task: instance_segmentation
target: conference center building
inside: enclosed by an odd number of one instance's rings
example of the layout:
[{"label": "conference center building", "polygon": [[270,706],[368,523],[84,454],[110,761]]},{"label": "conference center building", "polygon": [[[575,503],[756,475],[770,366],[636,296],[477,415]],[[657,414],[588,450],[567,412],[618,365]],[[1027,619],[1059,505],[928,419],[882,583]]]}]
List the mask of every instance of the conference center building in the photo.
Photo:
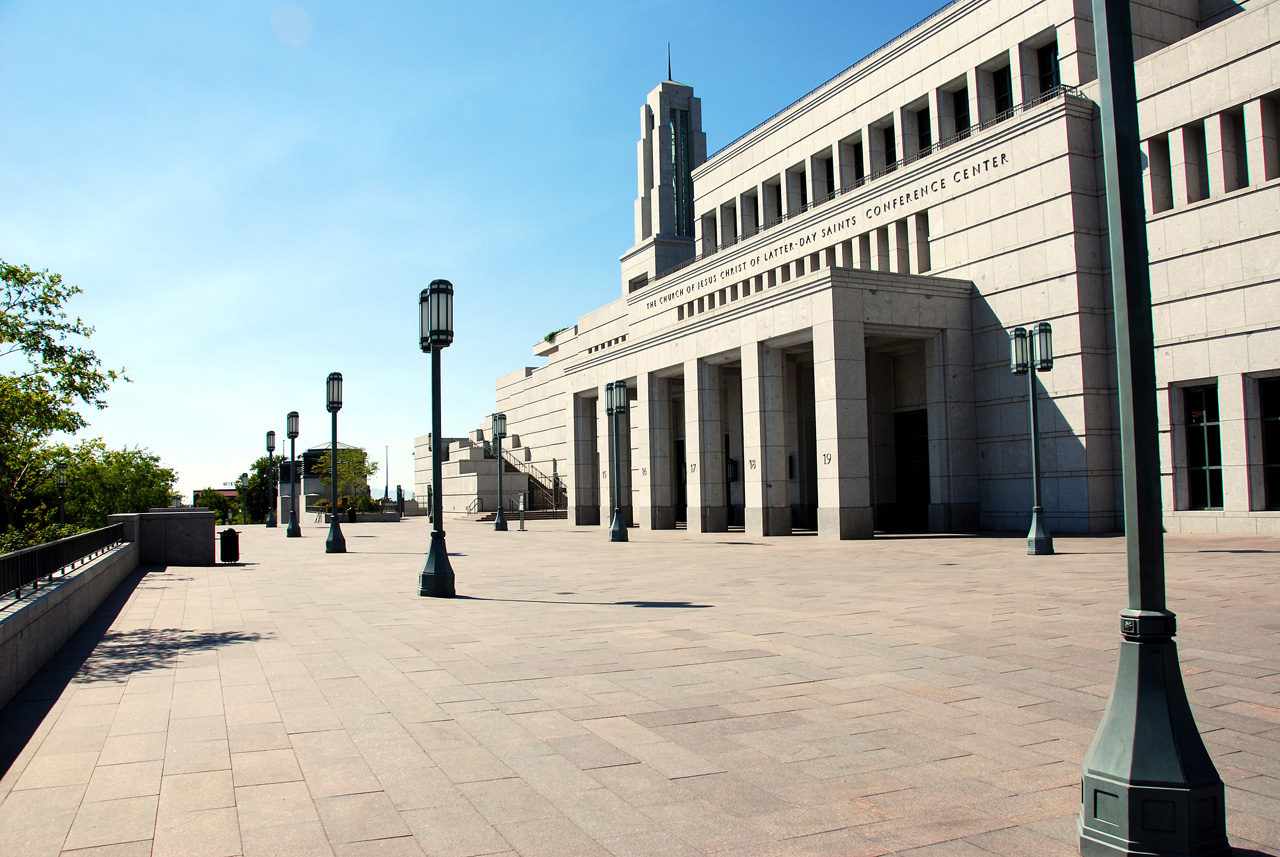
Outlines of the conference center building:
[{"label": "conference center building", "polygon": [[[1010,331],[1051,325],[1052,368],[1034,373],[1044,513],[1052,533],[1109,533],[1122,527],[1116,367],[1097,78],[1089,3],[1078,0],[957,0],[708,157],[695,89],[671,80],[660,82],[640,107],[634,245],[621,255],[619,296],[533,348],[541,362],[498,379],[496,409],[505,413],[514,465],[554,477],[577,525],[607,524],[616,499],[633,526],[771,536],[810,531],[831,539],[868,538],[879,532],[1025,531],[1033,502],[1028,377],[1010,371]],[[1166,529],[1280,534],[1280,1],[1141,0],[1132,4],[1149,239]],[[606,384],[625,382],[628,406],[614,417],[606,406]]]}]

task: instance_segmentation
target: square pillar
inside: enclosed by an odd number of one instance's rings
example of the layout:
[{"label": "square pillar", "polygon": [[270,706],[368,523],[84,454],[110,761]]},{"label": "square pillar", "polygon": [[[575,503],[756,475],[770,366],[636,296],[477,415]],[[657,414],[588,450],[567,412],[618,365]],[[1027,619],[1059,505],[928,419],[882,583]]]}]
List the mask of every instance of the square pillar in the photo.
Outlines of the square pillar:
[{"label": "square pillar", "polygon": [[686,462],[688,529],[700,532],[725,532],[728,525],[728,506],[724,483],[725,455],[723,444],[724,426],[722,408],[722,373],[720,367],[697,359],[685,362],[685,382]]},{"label": "square pillar", "polygon": [[613,508],[613,457],[612,417],[607,414],[605,391],[602,385],[598,390],[596,413],[596,466],[594,475],[598,482],[598,522],[606,526],[610,525]]},{"label": "square pillar", "polygon": [[1203,129],[1190,125],[1177,128],[1169,132],[1169,140],[1174,208],[1182,207],[1205,198],[1205,190],[1201,181],[1203,168],[1202,137]]},{"label": "square pillar", "polygon": [[791,514],[787,476],[785,428],[785,363],[782,352],[759,342],[743,344],[741,349],[744,453],[745,530],[748,535],[763,536],[789,535],[791,531]]},{"label": "square pillar", "polygon": [[1038,63],[1035,50],[1020,43],[1010,51],[1010,70],[1013,102],[1015,106],[1023,104],[1039,96]]},{"label": "square pillar", "polygon": [[1229,114],[1218,113],[1204,119],[1204,128],[1207,158],[1207,169],[1210,197],[1218,196],[1238,188],[1236,145],[1234,127]]},{"label": "square pillar", "polygon": [[929,532],[972,532],[979,527],[978,460],[972,360],[972,337],[967,329],[950,328],[940,332],[924,345],[926,400],[929,435],[929,461],[930,483]]},{"label": "square pillar", "polygon": [[1223,483],[1223,512],[1246,512],[1250,510],[1250,492],[1248,460],[1249,434],[1245,408],[1245,377],[1240,374],[1223,374],[1218,377],[1218,401]]},{"label": "square pillar", "polygon": [[874,237],[874,246],[872,250],[873,256],[871,268],[878,271],[887,272],[891,271],[890,261],[893,257],[893,249],[891,245],[891,232],[896,235],[896,230],[891,223],[889,226],[881,227],[877,229],[872,233]]},{"label": "square pillar", "polygon": [[955,136],[955,119],[952,93],[946,92],[934,88],[929,94],[929,102],[932,137],[936,144],[943,144]]},{"label": "square pillar", "polygon": [[902,274],[913,274],[910,258],[910,238],[907,219],[901,219],[888,225],[888,243],[889,261],[894,272]]},{"label": "square pillar", "polygon": [[[814,324],[813,331],[819,538],[852,539],[870,538],[873,534],[873,515],[871,507],[865,342],[862,322],[840,318],[831,318]],[[840,307],[845,301],[833,294],[835,306]],[[848,311],[833,314],[852,316]]]},{"label": "square pillar", "polygon": [[598,401],[596,397],[579,394],[569,394],[571,398],[568,451],[566,467],[571,479],[566,499],[569,520],[580,526],[600,524],[600,501],[597,462],[596,458],[598,454],[596,413]]},{"label": "square pillar", "polygon": [[642,529],[675,529],[675,501],[673,479],[673,439],[670,388],[670,380],[642,372],[637,375],[637,399],[635,403],[636,460],[633,466],[633,477],[636,485],[635,510],[636,521]]},{"label": "square pillar", "polygon": [[1274,102],[1266,98],[1258,98],[1244,104],[1244,121],[1250,186],[1256,186],[1268,180],[1280,177],[1280,148],[1277,130],[1277,110]]},{"label": "square pillar", "polygon": [[869,126],[863,129],[863,147],[866,159],[866,174],[868,178],[884,170],[887,164],[884,142],[884,127]]}]

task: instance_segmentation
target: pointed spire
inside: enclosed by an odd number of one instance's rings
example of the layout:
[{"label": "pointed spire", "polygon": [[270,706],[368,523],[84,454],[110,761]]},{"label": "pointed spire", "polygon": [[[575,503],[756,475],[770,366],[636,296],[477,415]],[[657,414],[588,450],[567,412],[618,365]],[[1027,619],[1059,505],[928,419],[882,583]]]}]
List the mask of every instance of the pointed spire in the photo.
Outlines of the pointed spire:
[{"label": "pointed spire", "polygon": [[668,75],[667,80],[669,81],[673,80],[672,76],[671,65],[671,58],[670,43],[668,40],[667,44],[668,62]]}]

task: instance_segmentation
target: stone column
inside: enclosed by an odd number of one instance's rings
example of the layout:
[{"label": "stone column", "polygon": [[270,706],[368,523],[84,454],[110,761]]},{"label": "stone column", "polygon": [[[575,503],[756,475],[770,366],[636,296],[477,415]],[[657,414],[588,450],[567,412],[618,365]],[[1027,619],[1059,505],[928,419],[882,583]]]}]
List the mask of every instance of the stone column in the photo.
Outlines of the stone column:
[{"label": "stone column", "polygon": [[1277,112],[1274,102],[1264,97],[1247,102],[1244,106],[1244,119],[1249,177],[1249,185],[1255,187],[1266,181],[1280,176],[1280,147],[1278,143]]},{"label": "stone column", "polygon": [[905,107],[901,107],[895,111],[895,134],[898,159],[904,161],[914,159],[918,153],[918,130],[917,125],[918,113]]},{"label": "stone column", "polygon": [[685,400],[688,528],[701,532],[723,532],[727,530],[728,512],[723,480],[724,468],[722,396],[722,375],[720,367],[697,359],[685,361]]},{"label": "stone column", "polygon": [[933,89],[929,94],[929,106],[930,110],[932,139],[935,144],[940,144],[948,140],[955,135],[955,121],[952,100],[952,94],[938,89]]},{"label": "stone column", "polygon": [[1224,374],[1218,376],[1218,400],[1223,482],[1223,511],[1246,512],[1250,510],[1250,493],[1248,459],[1248,427],[1245,410],[1245,378],[1240,374]]},{"label": "stone column", "polygon": [[742,383],[744,451],[745,529],[747,534],[758,536],[790,535],[791,529],[786,463],[784,361],[782,351],[754,341],[742,346]]},{"label": "stone column", "polygon": [[886,168],[886,155],[884,143],[884,127],[867,126],[863,130],[863,147],[866,160],[866,175],[868,179]]},{"label": "stone column", "polygon": [[1040,95],[1036,51],[1020,43],[1010,50],[1010,70],[1013,102],[1015,106],[1024,104]]},{"label": "stone column", "polygon": [[912,273],[910,257],[910,240],[908,227],[906,218],[888,224],[888,248],[890,269],[896,273],[905,274]]},{"label": "stone column", "polygon": [[861,299],[849,289],[832,289],[832,303],[822,307],[827,317],[819,321],[816,308],[813,328],[814,378],[818,483],[818,530],[820,538],[839,539],[871,538],[873,534],[870,481],[865,343],[863,325],[855,311]]},{"label": "stone column", "polygon": [[1141,142],[1142,150],[1147,159],[1148,168],[1143,173],[1146,202],[1149,215],[1170,209],[1173,205],[1172,186],[1169,168],[1170,164],[1168,138],[1153,139]]},{"label": "stone column", "polygon": [[1172,189],[1175,208],[1182,207],[1205,198],[1200,184],[1201,156],[1197,130],[1190,125],[1169,131],[1169,141],[1172,177]]},{"label": "stone column", "polygon": [[994,114],[994,96],[992,92],[993,85],[990,74],[975,68],[969,70],[967,74],[967,86],[969,101],[971,133],[975,131],[983,122]]},{"label": "stone column", "polygon": [[1220,113],[1207,117],[1204,122],[1209,190],[1209,196],[1219,196],[1240,187],[1237,171],[1236,145],[1234,126],[1229,115]]},{"label": "stone column", "polygon": [[606,526],[610,525],[613,508],[613,474],[611,417],[607,414],[605,391],[603,385],[598,390],[596,413],[596,467],[594,475],[599,485],[598,505],[599,523]]},{"label": "stone column", "polygon": [[668,379],[641,372],[637,378],[637,392],[635,424],[637,457],[633,474],[637,489],[635,513],[638,525],[643,529],[674,529],[675,523],[673,472],[673,438],[671,418],[670,384]]},{"label": "stone column", "polygon": [[873,231],[874,246],[872,250],[873,255],[871,269],[888,273],[891,269],[891,261],[894,257],[892,243],[891,233],[897,234],[892,223],[881,227]]},{"label": "stone column", "polygon": [[596,398],[570,393],[571,405],[567,410],[570,415],[568,452],[566,466],[571,482],[566,498],[569,519],[577,525],[596,525],[600,524],[598,481],[594,476],[598,472],[596,468],[597,442],[595,427]]},{"label": "stone column", "polygon": [[940,332],[925,344],[926,402],[929,433],[929,461],[930,485],[929,528],[931,532],[967,532],[977,529],[979,522],[978,510],[976,425],[972,363],[972,338],[967,330],[953,328]]}]

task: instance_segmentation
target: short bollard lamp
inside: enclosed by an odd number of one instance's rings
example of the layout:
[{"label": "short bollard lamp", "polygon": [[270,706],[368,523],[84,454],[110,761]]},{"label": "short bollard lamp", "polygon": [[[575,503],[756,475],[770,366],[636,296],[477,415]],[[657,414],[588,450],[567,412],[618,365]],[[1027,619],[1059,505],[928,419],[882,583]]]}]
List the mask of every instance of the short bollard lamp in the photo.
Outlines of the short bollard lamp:
[{"label": "short bollard lamp", "polygon": [[296,510],[298,495],[296,464],[296,440],[299,435],[299,413],[294,411],[287,414],[287,436],[290,441],[290,494],[291,498],[289,520],[287,527],[286,536],[290,538],[301,537],[300,526]]},{"label": "short bollard lamp", "polygon": [[629,393],[626,381],[620,380],[606,384],[606,414],[611,417],[611,429],[613,436],[613,493],[614,505],[610,535],[610,542],[628,542],[627,528],[623,519],[621,496],[622,491],[620,446],[619,417],[627,412],[629,401]]},{"label": "short bollard lamp", "polygon": [[454,573],[449,560],[443,527],[442,486],[443,437],[441,426],[441,350],[452,343],[454,337],[453,320],[453,302],[454,288],[448,280],[436,279],[425,289],[420,292],[420,349],[431,355],[432,371],[432,467],[431,502],[433,528],[428,556],[420,575],[419,596],[454,597],[456,593]]},{"label": "short bollard lamp", "polygon": [[276,432],[272,430],[266,433],[266,446],[268,453],[268,500],[269,504],[266,528],[277,528],[276,505],[275,474],[274,453],[276,446]]},{"label": "short bollard lamp", "polygon": [[238,483],[241,495],[242,511],[242,524],[247,526],[248,520],[248,498],[249,478],[248,473],[242,473],[239,478]]},{"label": "short bollard lamp", "polygon": [[1027,538],[1027,555],[1050,555],[1054,553],[1052,537],[1044,521],[1041,497],[1041,484],[1039,450],[1039,426],[1034,372],[1048,372],[1053,367],[1052,330],[1048,322],[1040,322],[1030,331],[1023,327],[1017,327],[1010,333],[1011,353],[1011,370],[1014,374],[1028,376],[1033,503],[1031,525]]},{"label": "short bollard lamp", "polygon": [[330,528],[326,543],[326,553],[346,553],[345,541],[338,520],[338,459],[337,436],[337,415],[342,406],[342,374],[334,372],[327,377],[326,388],[327,408],[331,415],[332,436],[331,445],[331,469]]},{"label": "short bollard lamp", "polygon": [[59,525],[65,525],[65,495],[68,479],[67,475],[68,469],[68,464],[64,461],[55,464],[55,479],[59,494],[58,521]]},{"label": "short bollard lamp", "polygon": [[502,440],[506,435],[506,413],[496,413],[491,416],[491,432],[496,444],[496,453],[498,461],[498,496],[497,511],[494,523],[494,530],[504,532],[509,529],[504,515],[503,474],[505,467],[502,456]]}]

